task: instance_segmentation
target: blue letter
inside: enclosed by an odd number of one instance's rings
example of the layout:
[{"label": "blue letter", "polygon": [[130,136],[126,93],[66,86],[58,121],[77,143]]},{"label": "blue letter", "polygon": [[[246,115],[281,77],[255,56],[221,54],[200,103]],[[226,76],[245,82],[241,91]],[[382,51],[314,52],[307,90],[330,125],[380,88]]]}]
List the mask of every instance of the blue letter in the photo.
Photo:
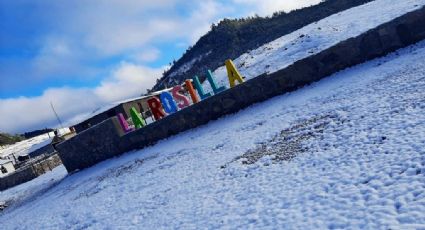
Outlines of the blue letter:
[{"label": "blue letter", "polygon": [[199,95],[202,101],[203,99],[204,101],[204,99],[209,97],[212,95],[209,93],[205,94],[203,90],[203,88],[197,76],[194,76],[193,79],[194,85],[195,83],[195,88],[196,88]]},{"label": "blue letter", "polygon": [[215,82],[212,74],[210,70],[208,70],[207,73],[207,78],[214,92],[214,94],[216,94],[220,93],[220,92],[225,90],[226,88],[227,87],[223,86],[219,88],[217,88],[217,84]]},{"label": "blue letter", "polygon": [[163,106],[164,111],[169,114],[176,112],[178,111],[177,106],[172,96],[169,92],[162,92],[160,96],[160,99]]}]

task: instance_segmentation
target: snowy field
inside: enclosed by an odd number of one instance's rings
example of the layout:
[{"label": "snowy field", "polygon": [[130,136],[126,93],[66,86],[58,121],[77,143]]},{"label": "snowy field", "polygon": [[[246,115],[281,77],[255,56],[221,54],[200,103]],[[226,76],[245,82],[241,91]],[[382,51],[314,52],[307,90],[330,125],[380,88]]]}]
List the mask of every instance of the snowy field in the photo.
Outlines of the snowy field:
[{"label": "snowy field", "polygon": [[[51,143],[52,140],[54,136],[54,131],[49,133],[44,134],[18,142],[12,145],[8,145],[3,148],[0,148],[0,157],[5,158],[13,154],[16,157],[23,155],[26,155],[30,153]],[[70,132],[69,128],[60,128],[59,130],[58,128],[59,135],[64,135]]]},{"label": "snowy field", "polygon": [[9,145],[2,149],[0,149],[0,157],[6,157],[13,154],[15,155],[15,157],[22,155],[26,155],[31,152],[40,148],[50,143],[54,136],[53,132],[48,133],[41,135],[25,140],[16,143],[12,145]]},{"label": "snowy field", "polygon": [[[103,162],[89,169],[67,176],[62,166],[28,183],[0,193],[1,200],[12,197],[9,207],[0,214],[1,229],[129,229],[270,228],[305,229],[318,228],[419,229],[425,227],[425,61],[425,48],[425,41],[385,57],[348,69],[295,92],[279,96],[193,130],[172,137],[146,149],[128,153],[120,157]],[[298,140],[299,147],[290,161],[276,159],[275,155],[264,156],[249,164],[241,156],[260,146],[274,146],[273,141],[288,129],[292,131],[282,141],[289,141],[298,136],[309,136]],[[35,188],[37,193],[27,192]]]},{"label": "snowy field", "polygon": [[[340,42],[359,35],[369,30],[407,13],[419,9],[425,5],[425,0],[405,0],[401,1],[383,0],[375,0],[375,1],[343,11],[306,26],[287,35],[281,37],[256,49],[242,55],[233,61],[243,76],[249,79],[256,77],[264,73],[272,73],[284,68],[297,61],[322,51]],[[220,85],[225,85],[229,87],[225,65],[212,72]],[[207,92],[212,92],[209,84],[206,80],[203,84]]]}]

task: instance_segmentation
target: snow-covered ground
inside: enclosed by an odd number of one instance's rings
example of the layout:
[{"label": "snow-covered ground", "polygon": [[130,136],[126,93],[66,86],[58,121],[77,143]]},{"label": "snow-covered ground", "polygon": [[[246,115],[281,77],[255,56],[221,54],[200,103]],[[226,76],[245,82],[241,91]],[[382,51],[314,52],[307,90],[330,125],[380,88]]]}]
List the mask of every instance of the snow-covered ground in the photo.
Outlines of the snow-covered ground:
[{"label": "snow-covered ground", "polygon": [[10,145],[3,149],[0,149],[0,157],[6,157],[13,154],[15,155],[15,157],[22,155],[25,155],[50,143],[52,139],[54,136],[53,132],[49,132],[51,133],[41,135],[25,140],[16,143],[12,145]]},{"label": "snow-covered ground", "polygon": [[[9,207],[0,214],[1,229],[142,229],[257,228],[318,229],[328,228],[407,229],[425,229],[425,133],[425,62],[425,41],[385,57],[346,70],[295,92],[279,96],[193,130],[174,136],[151,147],[112,159],[66,177],[62,167],[42,178],[0,193],[1,199],[13,198]],[[282,135],[282,130],[287,130],[282,144],[300,136],[306,137],[297,139],[298,149],[293,160],[275,160],[276,155],[263,156],[250,164],[243,164],[247,160],[239,157],[261,146],[275,146],[274,140]],[[31,195],[28,191],[29,187],[42,192]]]},{"label": "snow-covered ground", "polygon": [[[281,37],[256,49],[242,55],[233,61],[241,73],[247,80],[258,76],[264,73],[272,73],[284,68],[297,61],[322,51],[340,42],[359,35],[367,31],[402,15],[420,8],[425,5],[425,0],[405,0],[401,1],[385,0],[375,0],[375,1],[343,11],[306,26],[287,35]],[[219,84],[229,87],[226,69],[224,65],[213,72]],[[212,92],[209,84],[206,80],[203,84],[207,92]]]},{"label": "snow-covered ground", "polygon": [[[9,145],[4,148],[0,148],[0,157],[5,158],[7,158],[7,156],[11,156],[12,154],[16,157],[20,156],[21,155],[26,155],[29,153],[47,145],[50,144],[54,136],[54,132],[50,132],[50,133],[43,134],[35,137],[18,142],[12,145]],[[68,133],[70,132],[69,128],[60,128],[59,130],[58,128],[59,135],[63,135]]]},{"label": "snow-covered ground", "polygon": [[[12,205],[16,208],[22,204],[28,205],[28,203],[35,197],[37,197],[48,191],[48,189],[54,186],[62,180],[68,174],[64,166],[60,166],[53,169],[52,171],[42,175],[29,182],[11,188],[4,192],[0,192],[0,207],[3,205]],[[6,229],[1,225],[0,223],[1,229]],[[2,215],[1,210],[0,211],[0,215]]]}]

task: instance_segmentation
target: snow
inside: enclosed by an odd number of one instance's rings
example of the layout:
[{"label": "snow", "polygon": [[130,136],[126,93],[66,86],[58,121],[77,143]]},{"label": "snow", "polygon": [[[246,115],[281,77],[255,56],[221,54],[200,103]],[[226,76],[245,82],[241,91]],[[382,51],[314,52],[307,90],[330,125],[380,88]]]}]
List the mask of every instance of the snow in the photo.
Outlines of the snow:
[{"label": "snow", "polygon": [[22,155],[26,155],[31,152],[40,148],[50,143],[52,139],[54,136],[53,132],[48,133],[50,134],[44,134],[25,140],[16,143],[12,145],[10,145],[3,149],[0,149],[0,157],[4,158],[13,154],[15,155],[15,157]]},{"label": "snow", "polygon": [[[50,132],[38,136],[21,141],[16,143],[12,145],[9,145],[4,148],[0,149],[0,157],[3,158],[7,158],[7,157],[12,155],[12,154],[16,157],[23,155],[26,155],[34,151],[51,143],[52,140],[54,136],[54,132]],[[60,135],[64,135],[70,132],[69,128],[59,128],[61,129],[57,129],[59,134]]]},{"label": "snow", "polygon": [[54,186],[62,179],[68,174],[64,166],[59,166],[55,168],[50,172],[42,175],[27,183],[22,184],[9,189],[4,192],[0,192],[0,204],[8,204],[6,205],[13,204],[15,208],[22,204],[28,205],[28,201],[32,200],[33,198],[38,196],[46,192],[50,188]]},{"label": "snow", "polygon": [[188,62],[184,64],[178,69],[170,74],[169,77],[170,78],[171,78],[179,74],[182,74],[186,72],[193,66],[195,62],[200,61],[198,60],[202,59],[202,55],[201,57],[194,58]]},{"label": "snow", "polygon": [[[250,229],[276,228],[299,229],[338,229],[342,228],[369,229],[425,229],[425,92],[425,57],[425,41],[384,57],[340,72],[304,88],[252,106],[237,113],[161,141],[153,146],[105,161],[90,168],[67,176],[63,167],[59,167],[34,180],[0,193],[0,199],[9,205],[0,215],[0,222],[4,229],[90,229],[195,229],[203,228]],[[349,37],[356,35],[425,4],[424,0],[397,1],[377,0],[368,4],[342,12],[283,37],[235,60],[240,71],[249,79],[265,71],[272,72],[308,55],[319,51]],[[225,82],[224,68],[215,71],[215,75]],[[251,153],[258,154],[250,164],[246,164]],[[280,160],[281,154],[291,154],[287,160]]]},{"label": "snow", "polygon": [[190,68],[191,69],[194,64],[210,54],[212,52],[210,51],[198,57],[196,57],[192,59],[186,63],[182,65],[177,70],[172,72],[167,78],[167,79],[171,79],[175,76],[179,74],[183,74],[187,72]]},{"label": "snow", "polygon": [[[64,177],[63,168],[44,175],[43,183],[34,181],[0,193],[1,200],[13,197],[10,206],[1,213],[0,220],[4,229],[26,229],[36,227],[42,229],[100,229],[108,228],[137,229],[259,228],[318,229],[329,228],[406,229],[425,228],[425,125],[425,63],[417,60],[425,60],[425,41],[385,57],[340,72],[321,81],[292,93],[279,96],[198,128],[172,137],[146,149],[131,152],[117,158],[106,161],[86,170]],[[292,131],[291,135],[285,137],[286,142],[296,135],[314,134],[301,142],[304,152],[300,152],[291,161],[275,161],[272,155],[263,157],[251,165],[242,164],[243,159],[235,160],[247,152],[267,143],[289,127]],[[37,189],[43,191],[30,196],[29,189]],[[305,121],[313,121],[304,127]]]},{"label": "snow", "polygon": [[[347,10],[330,16],[277,39],[245,54],[234,60],[236,66],[240,72],[247,80],[258,76],[264,73],[272,73],[284,68],[297,61],[322,51],[340,42],[359,35],[367,31],[402,15],[420,8],[425,5],[425,0],[405,0],[401,1],[381,0],[375,0],[375,1],[356,7]],[[225,65],[215,70],[213,73],[219,85],[224,85],[229,87]],[[209,82],[205,81],[203,85],[207,92],[212,92]]]}]

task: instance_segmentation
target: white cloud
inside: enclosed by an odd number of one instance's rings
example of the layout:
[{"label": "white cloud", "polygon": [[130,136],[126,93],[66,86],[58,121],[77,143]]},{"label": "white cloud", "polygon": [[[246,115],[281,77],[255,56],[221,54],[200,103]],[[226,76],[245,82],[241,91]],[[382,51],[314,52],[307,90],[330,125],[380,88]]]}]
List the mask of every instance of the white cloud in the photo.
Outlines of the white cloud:
[{"label": "white cloud", "polygon": [[92,111],[107,104],[124,99],[138,96],[152,86],[163,69],[153,69],[148,67],[136,65],[131,63],[124,62],[111,73],[111,75],[98,86],[94,88],[68,88],[70,87],[54,88],[45,90],[41,96],[35,97],[23,97],[8,99],[0,99],[0,114],[2,114],[2,119],[0,119],[1,132],[6,132],[15,133],[48,127],[58,127],[58,124],[50,106],[50,102],[54,103],[55,108],[63,122],[71,125],[71,122],[78,122],[78,115]]},{"label": "white cloud", "polygon": [[133,59],[138,62],[144,62],[142,63],[157,61],[161,54],[161,52],[159,49],[155,48],[146,48],[148,49],[144,49],[143,51],[132,56]]},{"label": "white cloud", "polygon": [[[70,10],[67,14],[65,23],[60,30],[61,33],[65,33],[79,39],[84,46],[95,49],[101,55],[114,55],[123,53],[128,51],[145,47],[148,43],[162,38],[166,35],[172,37],[173,32],[177,26],[180,19],[175,11],[174,7],[178,1],[174,0],[159,0],[155,1],[145,0],[106,1],[102,0],[95,0],[79,6],[79,10]],[[71,2],[66,2],[71,6],[75,4]]]},{"label": "white cloud", "polygon": [[117,0],[110,1],[100,0],[88,1],[83,4],[79,4],[73,1],[61,1],[60,4],[51,0],[50,4],[38,3],[52,13],[48,14],[52,29],[49,36],[60,36],[67,37],[76,49],[87,49],[96,51],[93,55],[106,56],[117,55],[151,47],[153,43],[183,39],[193,43],[209,29],[211,23],[218,21],[222,16],[235,11],[229,4],[214,0],[197,1],[193,0],[184,1],[180,0],[125,0],[121,1]]},{"label": "white cloud", "polygon": [[99,102],[99,98],[94,97],[90,90],[86,89],[56,88],[58,89],[48,89],[41,96],[29,98],[25,97],[10,99],[4,99],[0,100],[0,112],[2,115],[0,122],[1,132],[21,132],[41,128],[56,126],[58,125],[55,117],[50,106],[50,102],[53,103],[60,117],[65,121],[71,114],[91,109]]},{"label": "white cloud", "polygon": [[39,78],[44,78],[54,74],[62,73],[67,72],[81,71],[81,68],[77,67],[76,65],[78,52],[72,51],[69,45],[65,39],[54,37],[48,37],[44,42],[42,47],[40,49],[38,55],[33,58],[31,67],[32,77]]},{"label": "white cloud", "polygon": [[154,69],[125,62],[123,62],[118,69],[114,71],[111,77],[101,82],[100,86],[94,89],[95,94],[104,99],[108,101],[120,100],[125,99],[129,97],[135,96],[139,96],[147,90],[147,89],[152,87],[161,74],[161,69]]},{"label": "white cloud", "polygon": [[182,30],[186,34],[190,43],[193,44],[203,35],[208,32],[212,23],[215,23],[222,18],[218,18],[219,15],[225,15],[229,13],[232,9],[227,5],[222,4],[216,1],[210,0],[201,1],[194,11],[192,13],[182,24],[181,32]]},{"label": "white cloud", "polygon": [[288,12],[292,10],[297,9],[308,6],[314,5],[319,3],[323,1],[321,0],[232,0],[237,4],[245,5],[249,5],[251,6],[253,10],[251,11],[261,16],[266,16],[270,15],[275,12],[284,10],[282,11]]}]

